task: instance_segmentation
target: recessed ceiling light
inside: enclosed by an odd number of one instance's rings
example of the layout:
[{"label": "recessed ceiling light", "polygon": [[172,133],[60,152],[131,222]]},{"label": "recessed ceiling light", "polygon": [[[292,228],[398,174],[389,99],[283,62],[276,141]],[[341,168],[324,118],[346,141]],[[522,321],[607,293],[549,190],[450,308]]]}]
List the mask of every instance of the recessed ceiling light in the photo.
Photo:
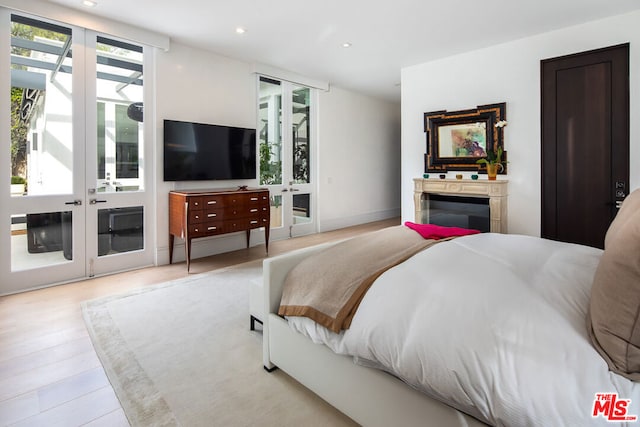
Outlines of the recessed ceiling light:
[{"label": "recessed ceiling light", "polygon": [[246,29],[242,27],[237,27],[235,31],[236,31],[237,34],[242,34],[246,33]]},{"label": "recessed ceiling light", "polygon": [[342,43],[342,47],[344,48],[348,48],[352,46],[352,44],[348,42],[344,42],[346,43]]},{"label": "recessed ceiling light", "polygon": [[95,7],[97,4],[97,2],[90,0],[83,0],[82,3],[84,6],[89,7]]}]

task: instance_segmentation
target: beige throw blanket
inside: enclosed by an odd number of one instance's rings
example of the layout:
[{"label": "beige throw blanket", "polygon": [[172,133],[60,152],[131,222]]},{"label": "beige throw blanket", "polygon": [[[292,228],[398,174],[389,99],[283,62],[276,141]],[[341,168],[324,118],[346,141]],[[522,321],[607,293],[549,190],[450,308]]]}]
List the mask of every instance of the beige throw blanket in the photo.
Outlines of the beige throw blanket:
[{"label": "beige throw blanket", "polygon": [[278,314],[282,316],[303,316],[308,317],[336,333],[349,328],[352,319],[361,300],[370,286],[383,272],[407,259],[423,249],[437,242],[433,240],[426,240],[417,233],[404,226],[396,226],[359,236],[337,244],[312,257],[305,259],[290,271],[284,283],[281,304]]}]

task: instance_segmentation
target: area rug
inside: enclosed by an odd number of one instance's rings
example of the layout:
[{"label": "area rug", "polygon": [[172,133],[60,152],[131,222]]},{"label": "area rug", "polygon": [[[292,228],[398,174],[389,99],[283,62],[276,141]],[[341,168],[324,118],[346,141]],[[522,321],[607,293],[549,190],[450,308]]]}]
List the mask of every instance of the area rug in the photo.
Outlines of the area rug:
[{"label": "area rug", "polygon": [[119,295],[83,302],[82,310],[93,344],[131,425],[136,426],[246,426],[353,425],[352,421],[279,370],[268,374],[262,367],[262,333],[249,330],[249,285],[252,280],[260,280],[262,275],[261,262],[252,262],[237,266],[173,281]]}]

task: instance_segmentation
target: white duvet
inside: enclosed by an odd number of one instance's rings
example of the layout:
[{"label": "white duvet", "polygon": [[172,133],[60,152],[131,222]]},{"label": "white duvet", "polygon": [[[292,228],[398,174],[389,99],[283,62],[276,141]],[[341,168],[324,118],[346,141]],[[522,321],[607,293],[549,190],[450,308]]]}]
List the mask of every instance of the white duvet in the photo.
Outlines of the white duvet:
[{"label": "white duvet", "polygon": [[348,330],[336,335],[306,318],[289,317],[290,325],[316,342],[326,344],[337,353],[354,356],[357,362],[389,371],[414,387],[489,424],[511,426],[557,426],[624,425],[607,423],[603,416],[592,417],[595,393],[618,393],[619,399],[631,399],[628,415],[640,415],[640,389],[637,384],[609,371],[605,362],[592,346],[588,336],[585,319],[593,276],[602,252],[597,249],[525,236],[485,233],[456,239],[433,246],[383,274],[367,292]]}]

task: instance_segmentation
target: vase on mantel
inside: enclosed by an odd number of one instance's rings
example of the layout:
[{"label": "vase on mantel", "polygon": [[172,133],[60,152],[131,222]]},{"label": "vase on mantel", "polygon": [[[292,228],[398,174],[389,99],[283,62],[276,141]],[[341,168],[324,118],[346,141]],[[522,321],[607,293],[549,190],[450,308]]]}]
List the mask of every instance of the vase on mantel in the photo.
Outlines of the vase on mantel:
[{"label": "vase on mantel", "polygon": [[503,170],[503,165],[500,163],[487,163],[486,166],[487,170],[488,180],[495,180],[497,179],[497,175],[499,171]]}]

